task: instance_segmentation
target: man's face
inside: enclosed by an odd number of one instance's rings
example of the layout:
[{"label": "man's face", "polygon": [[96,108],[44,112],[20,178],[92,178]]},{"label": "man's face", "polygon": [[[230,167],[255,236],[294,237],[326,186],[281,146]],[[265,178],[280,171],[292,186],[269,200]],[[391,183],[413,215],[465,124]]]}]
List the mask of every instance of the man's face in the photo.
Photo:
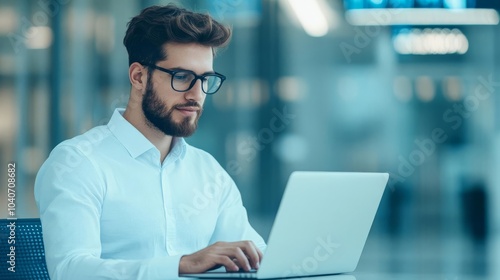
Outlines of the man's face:
[{"label": "man's face", "polygon": [[[206,96],[201,87],[201,81],[197,80],[195,85],[188,92],[178,92],[171,88],[171,75],[167,73],[157,70],[152,70],[148,76],[147,84],[142,102],[142,108],[148,125],[157,129],[168,135],[176,137],[186,137],[191,135],[196,131],[198,120],[202,113],[203,104]],[[156,65],[167,69],[174,70],[182,69],[192,71],[199,75],[213,71],[213,56],[211,47],[203,46],[196,44],[187,44],[167,43],[164,48],[166,48],[167,59],[156,63]]]}]

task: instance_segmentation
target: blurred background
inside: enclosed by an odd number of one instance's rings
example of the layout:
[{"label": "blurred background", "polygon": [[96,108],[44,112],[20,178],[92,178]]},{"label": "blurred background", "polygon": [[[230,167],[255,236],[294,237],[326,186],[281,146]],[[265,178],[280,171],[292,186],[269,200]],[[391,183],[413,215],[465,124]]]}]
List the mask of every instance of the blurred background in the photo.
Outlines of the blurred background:
[{"label": "blurred background", "polygon": [[[254,227],[267,239],[288,175],[296,170],[353,171],[389,172],[391,176],[358,269],[362,272],[441,273],[443,279],[464,279],[462,275],[483,279],[500,279],[500,104],[500,33],[499,20],[500,0],[187,0],[183,1],[123,0],[94,1],[74,0],[0,0],[0,161],[5,171],[9,162],[16,162],[17,182],[16,217],[39,217],[33,197],[34,180],[38,169],[56,144],[98,125],[106,124],[115,107],[126,107],[129,95],[128,58],[122,42],[128,21],[146,6],[174,2],[193,10],[210,13],[213,17],[234,27],[231,45],[217,53],[215,69],[229,77],[217,95],[208,97],[197,133],[186,141],[211,153],[237,182]],[[7,217],[7,173],[0,173],[0,218]]]}]

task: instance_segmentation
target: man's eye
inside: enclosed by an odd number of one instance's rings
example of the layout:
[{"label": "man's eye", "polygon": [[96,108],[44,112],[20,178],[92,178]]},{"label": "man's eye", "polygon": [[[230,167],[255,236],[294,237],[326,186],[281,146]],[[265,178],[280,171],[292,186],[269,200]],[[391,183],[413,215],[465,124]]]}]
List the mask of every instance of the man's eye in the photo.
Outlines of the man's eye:
[{"label": "man's eye", "polygon": [[190,79],[192,75],[191,75],[187,73],[186,74],[182,73],[177,73],[176,75],[175,73],[174,79],[178,81],[186,81],[190,80]]}]

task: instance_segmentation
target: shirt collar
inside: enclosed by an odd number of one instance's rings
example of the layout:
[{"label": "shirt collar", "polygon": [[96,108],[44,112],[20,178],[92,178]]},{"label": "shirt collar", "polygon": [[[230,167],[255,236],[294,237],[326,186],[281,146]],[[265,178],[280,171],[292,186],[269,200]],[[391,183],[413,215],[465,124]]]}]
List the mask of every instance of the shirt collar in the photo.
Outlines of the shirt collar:
[{"label": "shirt collar", "polygon": [[[124,108],[116,108],[108,124],[108,127],[118,140],[127,150],[132,157],[136,158],[151,149],[156,149],[156,147],[139,131],[123,117]],[[168,157],[176,158],[182,158],[185,156],[187,143],[185,141],[182,137],[174,137],[172,143],[172,147]]]},{"label": "shirt collar", "polygon": [[187,144],[184,139],[185,138],[179,137],[174,137],[172,141],[172,147],[170,151],[165,160],[164,164],[166,164],[170,162],[174,162],[178,159],[183,159],[185,156],[186,152]]}]

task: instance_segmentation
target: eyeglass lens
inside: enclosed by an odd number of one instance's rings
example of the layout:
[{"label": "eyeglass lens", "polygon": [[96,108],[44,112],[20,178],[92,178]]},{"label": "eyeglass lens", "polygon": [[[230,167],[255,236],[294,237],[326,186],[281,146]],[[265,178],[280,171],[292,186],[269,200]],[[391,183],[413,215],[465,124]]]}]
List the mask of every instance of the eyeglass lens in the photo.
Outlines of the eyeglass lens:
[{"label": "eyeglass lens", "polygon": [[[190,89],[194,84],[195,75],[193,73],[186,71],[181,71],[174,74],[172,78],[172,85],[174,90],[181,91],[186,91]],[[217,75],[206,74],[202,76],[205,78],[202,81],[202,87],[203,91],[210,94],[216,92],[219,88],[223,80]]]}]

